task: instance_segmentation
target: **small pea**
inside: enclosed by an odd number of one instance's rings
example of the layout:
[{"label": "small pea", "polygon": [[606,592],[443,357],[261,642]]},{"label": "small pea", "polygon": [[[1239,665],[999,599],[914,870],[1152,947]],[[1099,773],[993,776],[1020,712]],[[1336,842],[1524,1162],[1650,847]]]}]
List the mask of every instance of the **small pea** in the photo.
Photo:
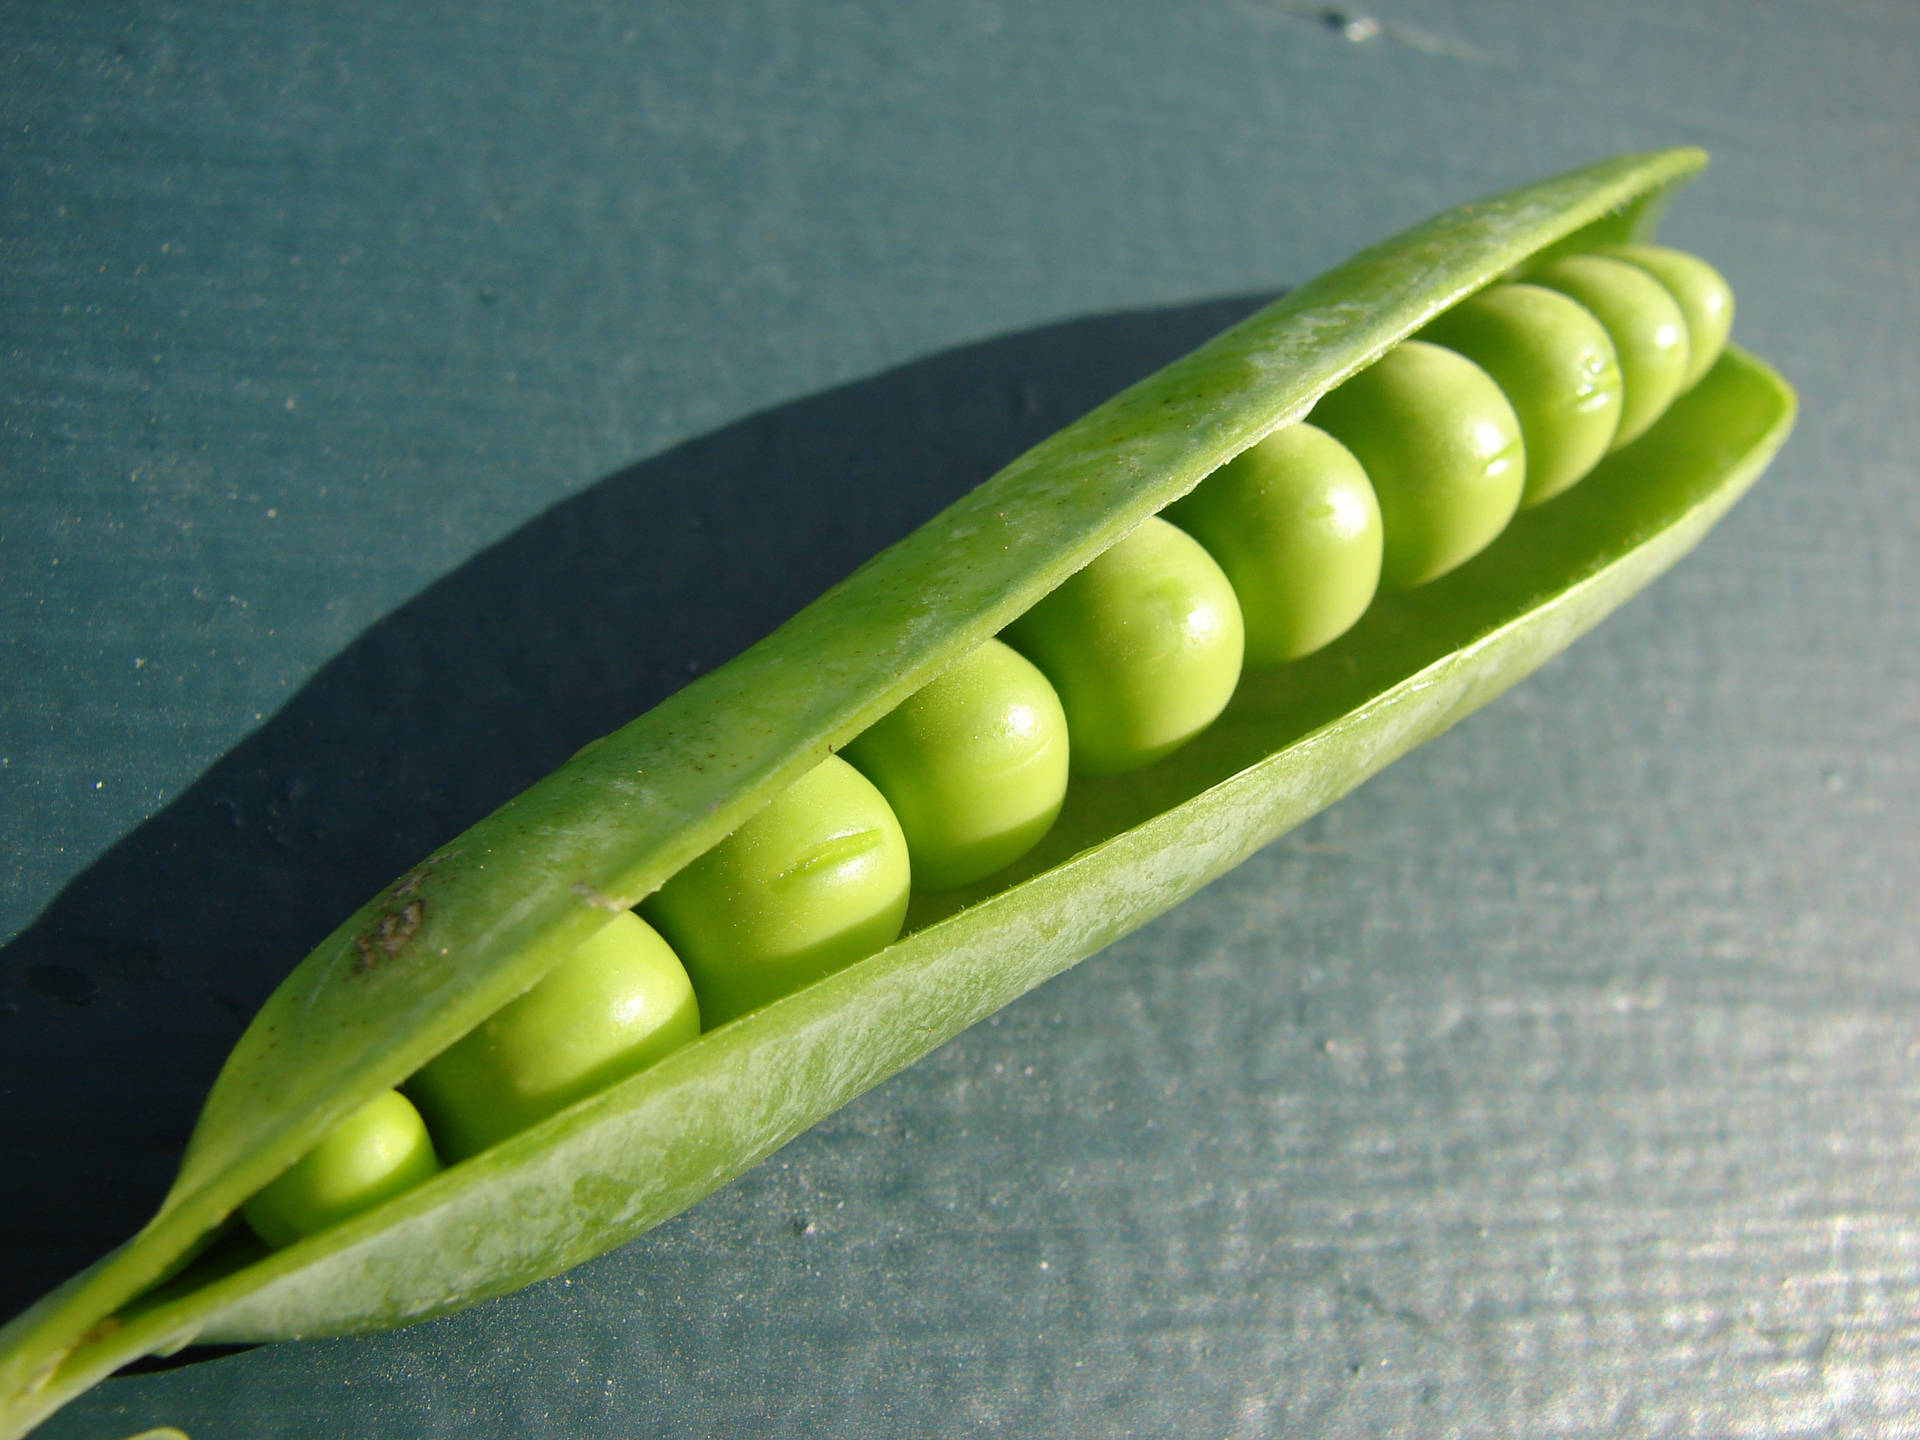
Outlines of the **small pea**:
[{"label": "small pea", "polygon": [[683,869],[641,907],[683,960],[698,995],[702,1017],[710,1028],[759,1007],[882,948],[898,936],[908,901],[910,862],[902,828],[879,790],[847,762],[831,755],[718,845]]},{"label": "small pea", "polygon": [[1607,454],[1621,419],[1623,386],[1619,357],[1605,328],[1584,305],[1557,291],[1533,284],[1497,284],[1470,297],[1429,324],[1420,337],[1464,355],[1489,373],[1512,405],[1520,423],[1527,457],[1523,508],[1558,495],[1582,478]]},{"label": "small pea", "polygon": [[1067,719],[1072,770],[1085,775],[1111,775],[1139,768],[1185,744],[1216,718],[1232,696],[1242,668],[1245,626],[1229,579],[1199,543],[1164,519],[1153,515],[1009,625],[1003,638],[1037,665],[1057,690]]},{"label": "small pea", "polygon": [[1397,590],[1423,584],[1455,568],[1490,543],[1512,518],[1524,488],[1526,456],[1519,420],[1498,385],[1477,365],[1452,351],[1418,340],[1407,340],[1321,398],[1310,417],[1348,447],[1364,467],[1379,500],[1384,532],[1381,585]]},{"label": "small pea", "polygon": [[1734,318],[1734,299],[1728,282],[1712,264],[1687,252],[1654,245],[1638,244],[1603,248],[1595,253],[1629,262],[1651,273],[1671,294],[1683,312],[1689,344],[1689,363],[1681,389],[1690,389],[1710,369],[1726,345]]},{"label": "small pea", "polygon": [[534,985],[422,1068],[406,1086],[425,1113],[444,1154],[456,1159],[472,1155],[643,1068],[700,1035],[700,1012],[687,974],[666,941],[636,914],[622,911]]},{"label": "small pea", "polygon": [[1377,498],[1362,466],[1345,447],[1319,428],[1302,422],[1275,431],[1223,466],[1162,513],[1202,543],[1228,576],[1243,614],[1247,666],[1277,665],[1306,655],[1332,641],[1357,621],[1377,591],[1382,555],[1382,522]]},{"label": "small pea", "polygon": [[908,845],[914,886],[929,890],[949,889],[980,879],[1008,865],[1038,842],[1058,816],[1067,786],[1069,745],[1066,719],[1056,692],[1034,664],[1001,642],[992,639],[972,651],[854,740],[842,754],[880,789],[900,822]]},{"label": "small pea", "polygon": [[241,1210],[248,1224],[268,1246],[278,1248],[347,1220],[427,1180],[442,1169],[427,1129],[415,1107],[401,1093],[387,1090],[341,1122],[298,1162],[244,1204]]},{"label": "small pea", "polygon": [[1609,333],[1619,358],[1624,388],[1620,423],[1611,448],[1620,449],[1650,428],[1681,391],[1690,361],[1686,321],[1679,306],[1664,286],[1646,271],[1624,261],[1593,253],[1561,258],[1527,277],[1530,281],[1568,295],[1592,312]]}]

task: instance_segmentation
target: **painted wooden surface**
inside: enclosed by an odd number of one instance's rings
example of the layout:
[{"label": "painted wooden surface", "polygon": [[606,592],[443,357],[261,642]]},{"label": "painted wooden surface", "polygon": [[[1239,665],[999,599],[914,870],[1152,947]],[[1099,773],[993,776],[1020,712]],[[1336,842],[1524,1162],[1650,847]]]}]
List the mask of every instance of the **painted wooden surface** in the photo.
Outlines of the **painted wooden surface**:
[{"label": "painted wooden surface", "polygon": [[106,1384],[44,1431],[104,1440],[170,1422],[199,1439],[260,1434],[1206,1435],[1888,1433],[1920,1400],[1920,913],[1913,898],[1920,669],[1909,573],[1920,538],[1915,422],[1920,20],[1898,4],[1624,6],[1570,20],[1548,6],[1396,4],[1333,25],[1312,6],[780,6],[333,7],[322,19],[225,6],[28,4],[6,10],[0,455],[0,932],[0,1309],[11,1311],[127,1234],[158,1198],[204,1086],[253,1007],[298,955],[381,882],[588,739],[732,653],[1002,460],[1271,292],[1442,206],[1618,150],[1698,142],[1716,155],[1664,231],[1720,263],[1741,300],[1736,335],[1800,385],[1802,424],[1770,475],[1690,560],[1542,674],[1160,922],[958,1040],[647,1240],[522,1295],[394,1336],[267,1349]]}]

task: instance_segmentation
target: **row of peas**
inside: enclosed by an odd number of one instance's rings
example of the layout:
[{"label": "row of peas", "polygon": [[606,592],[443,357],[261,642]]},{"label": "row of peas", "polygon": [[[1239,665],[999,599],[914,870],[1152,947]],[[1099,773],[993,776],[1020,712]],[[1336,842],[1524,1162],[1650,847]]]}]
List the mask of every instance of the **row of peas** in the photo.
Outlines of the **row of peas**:
[{"label": "row of peas", "polygon": [[1623,246],[1563,258],[1471,296],[1321,399],[1308,419],[1269,435],[1121,541],[793,786],[639,907],[616,917],[568,959],[393,1091],[365,1105],[243,1208],[264,1242],[278,1247],[354,1215],[638,1070],[708,1030],[881,949],[900,933],[911,885],[941,891],[986,878],[1024,855],[1053,825],[1072,773],[1119,774],[1152,763],[1202,732],[1228,704],[1243,667],[1287,663],[1329,643],[1357,621],[1379,588],[1413,588],[1450,571],[1493,541],[1519,508],[1551,499],[1643,432],[1715,362],[1732,324],[1732,293],[1711,265],[1670,248]]}]

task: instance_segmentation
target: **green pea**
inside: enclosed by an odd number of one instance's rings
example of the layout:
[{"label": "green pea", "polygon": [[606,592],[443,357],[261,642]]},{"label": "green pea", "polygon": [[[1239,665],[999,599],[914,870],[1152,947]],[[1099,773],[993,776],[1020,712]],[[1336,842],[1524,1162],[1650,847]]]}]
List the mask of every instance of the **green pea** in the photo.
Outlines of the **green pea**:
[{"label": "green pea", "polygon": [[1201,542],[1229,578],[1244,617],[1247,666],[1277,665],[1315,651],[1345,632],[1362,614],[1377,590],[1382,557],[1382,524],[1378,501],[1362,466],[1344,446],[1316,426],[1300,423],[1281,428],[1238,455],[1162,513]]},{"label": "green pea", "polygon": [[642,909],[685,962],[709,1028],[746,1013],[878,950],[898,936],[908,900],[910,863],[901,826],[878,788],[840,757],[831,755],[719,844],[674,876]]},{"label": "green pea", "polygon": [[1073,771],[1088,775],[1110,775],[1137,769],[1173,751],[1210,725],[1231,698],[1243,666],[1244,626],[1232,585],[1200,543],[1159,516],[1153,515],[1009,625],[1003,637],[1036,664],[1058,691],[1067,720]]},{"label": "green pea", "polygon": [[1381,585],[1397,590],[1423,584],[1455,568],[1490,543],[1513,517],[1524,487],[1526,456],[1518,417],[1497,384],[1477,365],[1448,349],[1409,339],[1321,398],[1310,418],[1346,445],[1363,465],[1379,499],[1384,531]]},{"label": "green pea", "polygon": [[622,911],[525,993],[494,1014],[420,1070],[406,1086],[427,1117],[443,1153],[454,1160],[474,1154],[650,1064],[700,1034],[700,1012],[687,974],[667,942],[637,915]]},{"label": "green pea", "polygon": [[1620,422],[1623,388],[1620,361],[1607,331],[1588,309],[1560,292],[1531,284],[1498,284],[1468,298],[1427,325],[1421,337],[1463,355],[1487,371],[1511,402],[1519,421],[1527,458],[1522,507],[1556,496],[1587,474],[1608,452]]},{"label": "green pea", "polygon": [[278,1248],[342,1222],[432,1177],[441,1167],[425,1124],[415,1107],[399,1092],[388,1090],[352,1113],[288,1170],[247,1201],[241,1209],[248,1224],[267,1245]]},{"label": "green pea", "polygon": [[854,740],[842,754],[880,789],[899,820],[908,844],[914,886],[929,890],[950,889],[990,875],[1026,853],[1050,828],[1064,800],[1068,773],[1068,732],[1060,700],[1044,675],[1025,658],[995,639],[976,648]]},{"label": "green pea", "polygon": [[1730,285],[1715,267],[1695,255],[1666,247],[1644,244],[1606,247],[1594,253],[1628,262],[1652,274],[1672,295],[1683,313],[1689,344],[1689,364],[1681,387],[1688,390],[1710,369],[1726,345],[1734,318],[1734,301]]},{"label": "green pea", "polygon": [[1592,312],[1609,333],[1619,358],[1624,388],[1621,418],[1612,448],[1619,449],[1648,430],[1682,390],[1689,363],[1689,344],[1683,312],[1666,288],[1648,272],[1621,260],[1592,253],[1561,258],[1527,277],[1530,281],[1566,294]]}]

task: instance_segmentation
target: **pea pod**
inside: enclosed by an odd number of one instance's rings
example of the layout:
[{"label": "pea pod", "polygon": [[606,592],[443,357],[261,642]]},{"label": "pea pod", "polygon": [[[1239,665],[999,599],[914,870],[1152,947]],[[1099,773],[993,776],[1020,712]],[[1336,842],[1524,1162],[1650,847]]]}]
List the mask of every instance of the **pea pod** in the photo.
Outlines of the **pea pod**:
[{"label": "pea pod", "polygon": [[642,900],[925,683],[981,644],[1146,519],[1464,297],[1546,254],[1645,240],[1669,192],[1705,164],[1698,150],[1620,158],[1438,216],[1309,283],[1045,441],[739,656],[593,747],[412,868],[346,922],[269,998],[216,1081],[169,1196],[141,1234],[0,1330],[0,1436],[13,1436],[127,1360],[192,1344],[370,1332],[441,1314],[565,1269],[671,1216],[950,1036],[1167,908],[1525,675],[1682,555],[1764,469],[1793,422],[1794,395],[1768,367],[1734,347],[1642,437],[1553,503],[1525,512],[1481,555],[1420,589],[1381,597],[1343,639],[1292,666],[1248,673],[1217,723],[1169,757],[1130,774],[1076,780],[1047,839],[1009,870],[962,889],[914,896],[902,937],[878,953],[704,1035],[660,1061],[346,1222],[267,1254],[233,1217],[247,1201],[352,1115],[525,991],[605,921]]}]

